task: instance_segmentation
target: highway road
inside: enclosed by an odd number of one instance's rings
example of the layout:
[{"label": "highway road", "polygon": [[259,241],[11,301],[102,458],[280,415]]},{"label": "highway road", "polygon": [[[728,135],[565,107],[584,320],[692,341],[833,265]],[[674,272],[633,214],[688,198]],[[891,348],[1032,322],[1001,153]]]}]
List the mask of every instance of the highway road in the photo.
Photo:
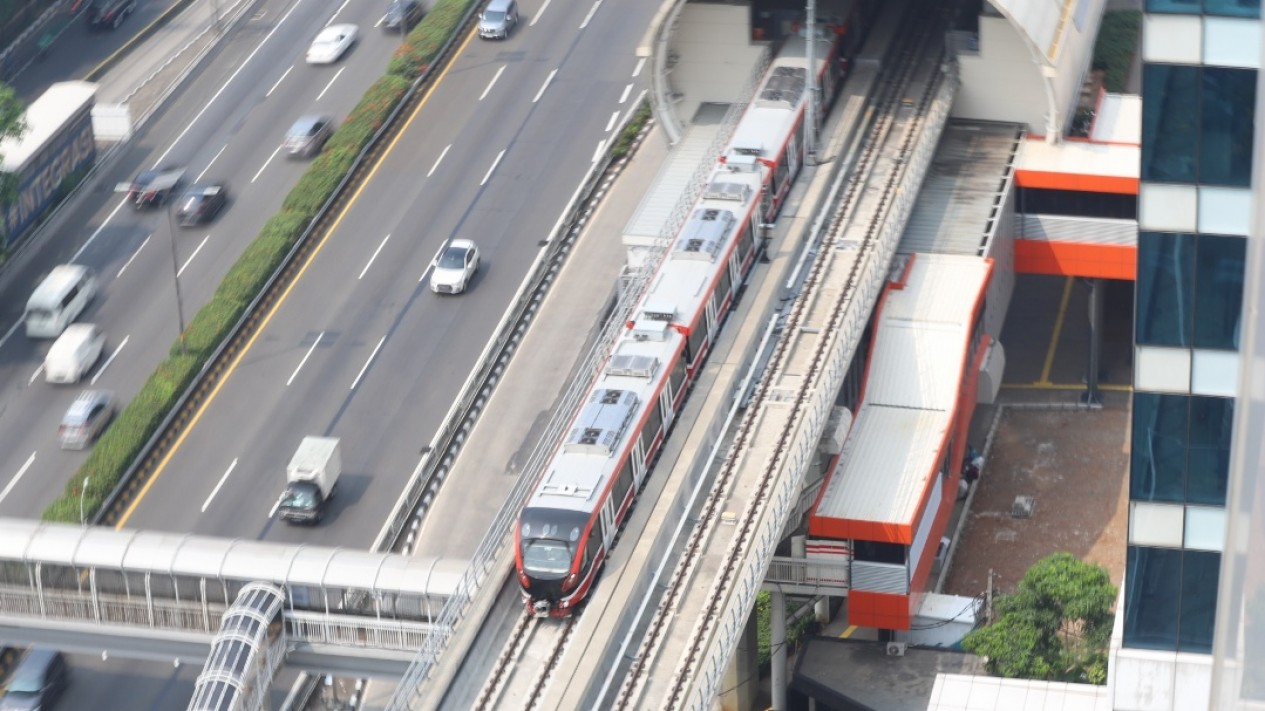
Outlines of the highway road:
[{"label": "highway road", "polygon": [[[555,0],[524,3],[521,27],[506,43],[471,41],[426,102],[217,394],[124,523],[128,526],[322,544],[364,546],[372,540],[516,289],[558,217],[620,117],[630,111],[644,79],[644,66],[632,54],[655,8],[647,2],[635,7]],[[320,432],[343,437],[345,476],[333,514],[320,529],[298,529],[272,523],[268,515],[282,486],[284,464],[302,435]],[[128,698],[128,708],[173,708],[186,702],[194,674],[119,660],[88,667],[102,682],[77,686],[66,704],[73,709],[101,698]],[[484,268],[466,295],[440,298],[427,290],[428,263],[446,240],[457,235],[477,240],[484,254]],[[116,284],[139,271],[170,281],[170,255],[152,247],[166,233],[157,225],[152,242],[128,265],[146,230],[131,229],[93,245],[132,240],[134,246],[97,259],[125,275],[110,286],[99,313],[122,301]],[[279,102],[248,92],[224,108],[211,134],[244,132]],[[171,301],[139,298],[118,308],[121,317],[143,309],[154,329],[137,338],[167,344],[174,333]],[[277,205],[283,188],[259,189],[246,196],[238,187],[238,200],[213,231],[212,241],[239,215],[261,219]],[[261,94],[277,79],[317,94],[324,89],[307,66],[302,81],[284,76],[289,57],[260,68],[250,83]],[[265,164],[270,145],[233,139],[212,167]],[[218,62],[197,80],[205,97],[235,69]],[[216,250],[200,266],[217,278],[237,254]],[[195,168],[214,157],[227,137],[201,138]],[[190,284],[182,277],[187,300],[207,298],[216,279]],[[197,232],[180,236],[181,262],[198,249]],[[284,185],[284,167],[273,162],[259,180]],[[187,102],[168,111],[161,121],[197,113]],[[11,496],[18,503],[33,497],[24,478]],[[372,37],[367,37],[348,65],[360,62]],[[122,329],[101,318],[116,345]],[[117,360],[106,377],[125,376]],[[278,132],[289,122],[271,118]],[[290,93],[286,105],[304,101]],[[137,385],[152,365],[137,372]],[[250,45],[235,38],[240,53]]]},{"label": "highway road", "polygon": [[[83,384],[115,390],[125,403],[165,355],[178,332],[170,222],[165,211],[135,212],[112,188],[141,170],[159,164],[187,165],[189,177],[227,179],[232,199],[218,221],[199,229],[175,229],[174,247],[186,322],[209,297],[221,278],[307,165],[303,161],[288,161],[278,153],[285,130],[299,115],[312,111],[344,116],[371,81],[380,75],[399,37],[372,30],[382,13],[377,6],[339,4],[341,0],[264,0],[257,18],[246,22],[221,45],[205,70],[172,98],[171,102],[61,216],[44,242],[19,256],[0,280],[0,440],[0,515],[35,515],[58,494],[87,453],[58,451],[54,435],[61,416],[80,388],[48,386],[41,378],[42,357],[52,342],[28,340],[18,326],[21,311],[36,282],[55,264],[71,260],[98,269],[102,292],[82,320],[100,323],[107,333],[106,355]],[[362,40],[339,65],[312,68],[301,61],[311,38],[330,18],[359,23],[365,31]]]}]

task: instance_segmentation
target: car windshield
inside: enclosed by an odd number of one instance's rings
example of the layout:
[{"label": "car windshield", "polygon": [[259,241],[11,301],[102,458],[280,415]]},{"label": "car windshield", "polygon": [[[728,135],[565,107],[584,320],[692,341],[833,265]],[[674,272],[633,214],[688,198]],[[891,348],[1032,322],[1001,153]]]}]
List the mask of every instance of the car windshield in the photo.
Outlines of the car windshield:
[{"label": "car windshield", "polygon": [[288,488],[284,497],[281,503],[282,506],[301,508],[311,508],[316,506],[318,502],[315,487],[309,486],[293,486]]},{"label": "car windshield", "polygon": [[483,19],[488,22],[500,22],[505,19],[506,13],[501,11],[490,11],[490,10],[483,13]]},{"label": "car windshield", "polygon": [[460,269],[464,268],[467,249],[461,248],[450,248],[444,252],[439,261],[438,266],[445,269]]},{"label": "car windshield", "polygon": [[11,693],[25,693],[32,694],[40,692],[43,686],[43,676],[39,671],[35,669],[23,671],[19,669],[8,685],[8,691]]}]

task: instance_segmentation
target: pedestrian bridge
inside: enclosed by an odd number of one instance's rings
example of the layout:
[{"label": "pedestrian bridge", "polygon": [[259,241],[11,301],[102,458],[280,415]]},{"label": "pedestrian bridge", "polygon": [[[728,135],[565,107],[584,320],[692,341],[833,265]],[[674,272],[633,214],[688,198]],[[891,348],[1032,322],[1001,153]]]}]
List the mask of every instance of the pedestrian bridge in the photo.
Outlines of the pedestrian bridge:
[{"label": "pedestrian bridge", "polygon": [[36,644],[76,652],[200,663],[206,659],[222,619],[241,592],[253,583],[269,583],[281,591],[287,664],[315,671],[398,678],[421,646],[433,620],[460,584],[469,562],[300,545],[284,545],[181,534],[77,526],[0,518],[0,638],[11,644]]}]

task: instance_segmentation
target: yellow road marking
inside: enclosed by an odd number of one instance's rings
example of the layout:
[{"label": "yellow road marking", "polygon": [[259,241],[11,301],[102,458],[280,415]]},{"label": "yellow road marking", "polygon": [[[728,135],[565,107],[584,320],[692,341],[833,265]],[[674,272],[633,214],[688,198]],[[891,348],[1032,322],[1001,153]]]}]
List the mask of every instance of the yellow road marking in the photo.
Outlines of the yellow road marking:
[{"label": "yellow road marking", "polygon": [[1041,375],[1038,384],[1050,384],[1049,377],[1065,317],[1073,285],[1073,277],[1067,277],[1059,308],[1045,359]]},{"label": "yellow road marking", "polygon": [[[453,64],[449,63],[426,91],[418,105],[407,121],[375,163],[342,210],[322,236],[307,259],[262,320],[251,337],[222,375],[208,396],[202,403],[173,445],[164,456],[115,526],[116,531],[124,527],[139,505],[206,410],[267,325],[320,252],[328,239],[336,230],[400,139],[408,130],[434,91],[444,79]],[[453,56],[459,55],[475,35],[474,27]]]},{"label": "yellow road marking", "polygon": [[[1035,382],[1030,384],[1015,383],[1002,385],[1002,389],[1027,390],[1081,391],[1086,391],[1088,386],[1081,384],[1063,384]],[[1099,384],[1098,389],[1103,391],[1126,392],[1132,392],[1132,386],[1125,384]]]},{"label": "yellow road marking", "polygon": [[857,625],[849,625],[839,636],[840,639],[845,639],[851,636],[857,629]]}]

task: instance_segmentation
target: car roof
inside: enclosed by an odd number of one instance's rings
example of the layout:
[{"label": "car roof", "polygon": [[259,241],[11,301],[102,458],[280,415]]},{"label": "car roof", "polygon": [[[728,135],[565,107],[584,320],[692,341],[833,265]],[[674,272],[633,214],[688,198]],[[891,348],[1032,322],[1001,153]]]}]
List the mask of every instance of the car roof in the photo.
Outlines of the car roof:
[{"label": "car roof", "polygon": [[197,184],[189,187],[184,194],[188,198],[207,197],[216,195],[224,188],[223,184]]},{"label": "car roof", "polygon": [[45,667],[61,654],[57,650],[44,648],[31,648],[23,658],[19,665],[18,670],[28,669],[32,667]]},{"label": "car roof", "polygon": [[330,42],[335,41],[348,34],[354,33],[357,29],[355,24],[341,24],[337,25],[333,25],[322,30],[317,36],[315,41],[320,42]]},{"label": "car roof", "polygon": [[111,397],[111,392],[99,390],[89,390],[81,393],[72,403],[65,414],[64,421],[71,422],[81,422],[86,419],[93,406],[101,402],[107,402]]},{"label": "car roof", "polygon": [[454,248],[466,250],[476,249],[476,247],[473,241],[468,239],[454,239],[449,245],[448,249],[454,249]]},{"label": "car roof", "polygon": [[309,129],[318,122],[329,121],[328,117],[321,115],[313,115],[304,115],[296,120],[292,126],[291,131],[301,130],[305,131]]}]

